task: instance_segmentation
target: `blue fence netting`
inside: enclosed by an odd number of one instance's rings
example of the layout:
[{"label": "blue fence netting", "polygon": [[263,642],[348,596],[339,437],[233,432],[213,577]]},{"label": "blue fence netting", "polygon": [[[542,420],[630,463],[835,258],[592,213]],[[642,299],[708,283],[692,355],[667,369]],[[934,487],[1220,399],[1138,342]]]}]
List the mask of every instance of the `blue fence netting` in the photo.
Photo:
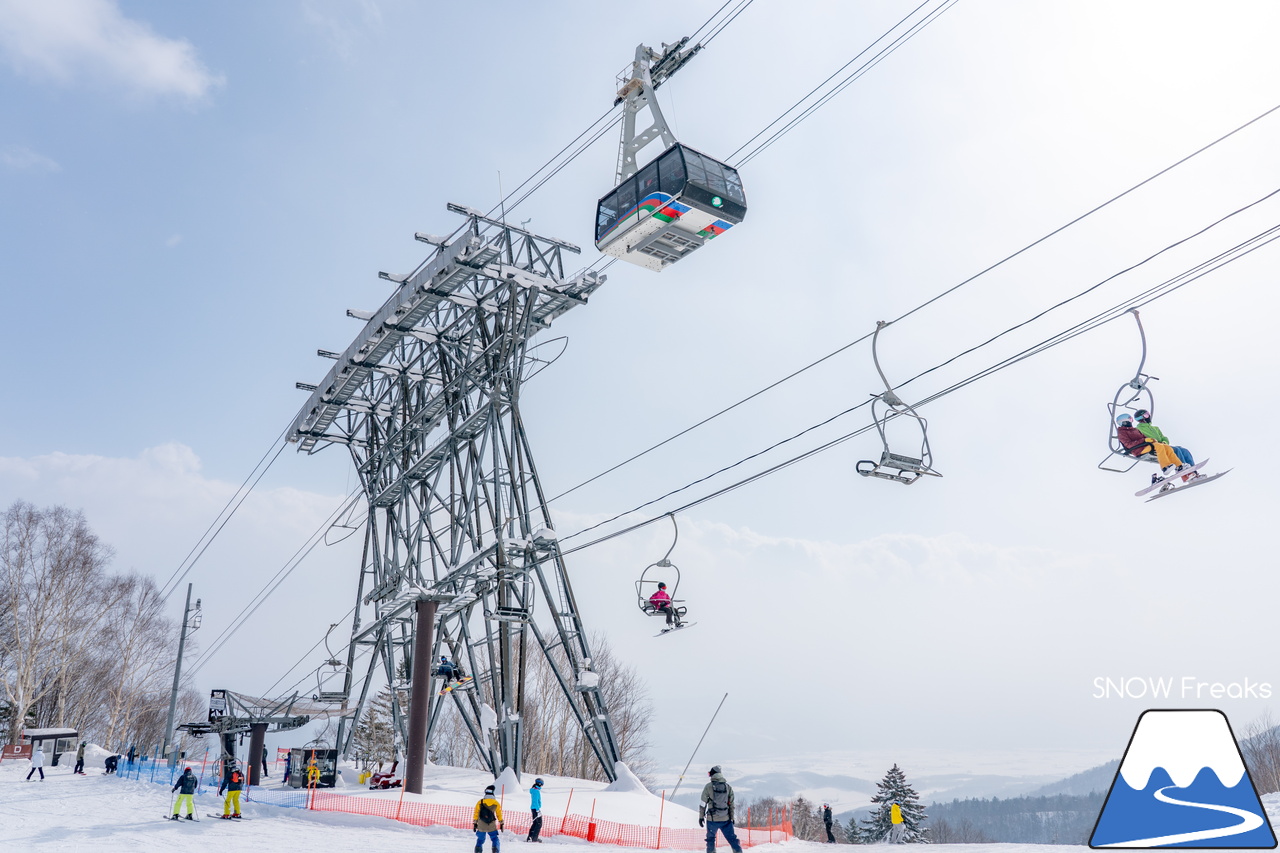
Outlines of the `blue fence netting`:
[{"label": "blue fence netting", "polygon": [[[162,785],[171,789],[185,768],[189,766],[200,776],[196,794],[201,795],[208,794],[216,797],[220,781],[216,762],[188,760],[181,762],[172,768],[157,756],[140,756],[131,764],[122,759],[115,775],[119,778]],[[249,786],[242,796],[242,801],[289,808],[307,808],[308,792],[304,789],[283,789]]]}]

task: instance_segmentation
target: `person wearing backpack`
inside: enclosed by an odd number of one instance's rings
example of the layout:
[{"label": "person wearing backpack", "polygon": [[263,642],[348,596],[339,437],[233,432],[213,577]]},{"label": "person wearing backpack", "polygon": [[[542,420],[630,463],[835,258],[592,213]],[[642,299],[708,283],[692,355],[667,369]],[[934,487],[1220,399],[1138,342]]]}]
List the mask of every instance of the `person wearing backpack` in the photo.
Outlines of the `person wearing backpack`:
[{"label": "person wearing backpack", "polygon": [[699,813],[699,826],[706,826],[706,841],[707,853],[715,853],[716,833],[721,831],[734,853],[742,853],[742,848],[734,830],[734,797],[733,790],[722,775],[721,766],[715,765],[709,771],[710,780],[703,789]]},{"label": "person wearing backpack", "polygon": [[504,828],[501,805],[494,797],[495,785],[490,785],[485,788],[484,795],[476,804],[473,819],[473,828],[476,833],[476,844],[474,853],[482,853],[484,840],[487,834],[491,842],[492,853],[499,853],[500,847],[500,839],[499,832]]},{"label": "person wearing backpack", "polygon": [[229,771],[224,776],[217,793],[222,796],[224,789],[226,792],[222,819],[236,819],[241,818],[240,803],[240,798],[244,785],[244,774],[233,764]]}]

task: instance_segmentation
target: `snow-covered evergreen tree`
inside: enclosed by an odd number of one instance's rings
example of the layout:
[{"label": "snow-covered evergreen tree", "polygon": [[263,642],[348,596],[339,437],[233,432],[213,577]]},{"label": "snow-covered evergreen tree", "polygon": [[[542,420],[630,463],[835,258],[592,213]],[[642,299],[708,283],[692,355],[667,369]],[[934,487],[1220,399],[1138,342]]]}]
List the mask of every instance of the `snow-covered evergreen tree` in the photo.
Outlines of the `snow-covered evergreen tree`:
[{"label": "snow-covered evergreen tree", "polygon": [[848,843],[853,844],[862,844],[863,840],[857,817],[855,816],[849,818],[848,825],[844,829]]},{"label": "snow-covered evergreen tree", "polygon": [[907,843],[928,843],[927,829],[923,824],[927,816],[917,793],[907,782],[904,773],[895,763],[878,784],[878,790],[872,801],[877,807],[868,820],[861,821],[861,840],[867,844],[888,841],[891,827],[891,807],[895,802],[899,805],[905,830],[903,840]]},{"label": "snow-covered evergreen tree", "polygon": [[395,700],[391,688],[386,688],[371,701],[363,719],[357,726],[353,736],[353,744],[358,755],[369,765],[375,765],[380,769],[395,759],[395,742],[392,718],[392,704]]}]

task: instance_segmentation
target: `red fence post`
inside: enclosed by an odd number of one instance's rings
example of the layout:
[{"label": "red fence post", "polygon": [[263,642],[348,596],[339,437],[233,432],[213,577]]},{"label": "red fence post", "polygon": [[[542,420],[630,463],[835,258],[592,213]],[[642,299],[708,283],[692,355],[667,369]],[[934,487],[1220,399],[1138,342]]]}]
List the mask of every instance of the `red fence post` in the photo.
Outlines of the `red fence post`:
[{"label": "red fence post", "polygon": [[565,811],[560,830],[561,834],[565,834],[565,823],[567,822],[567,818],[574,790],[575,789],[571,788],[566,805]]},{"label": "red fence post", "polygon": [[663,815],[665,804],[665,789],[661,795],[659,822],[658,827],[657,840],[655,844],[655,849],[659,849],[661,840]]}]

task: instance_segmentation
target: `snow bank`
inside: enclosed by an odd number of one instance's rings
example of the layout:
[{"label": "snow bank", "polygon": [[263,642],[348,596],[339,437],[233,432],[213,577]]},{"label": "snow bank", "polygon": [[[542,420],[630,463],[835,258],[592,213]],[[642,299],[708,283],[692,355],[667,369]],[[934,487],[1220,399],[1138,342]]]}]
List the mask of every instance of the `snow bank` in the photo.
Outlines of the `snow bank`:
[{"label": "snow bank", "polygon": [[604,789],[606,792],[617,793],[640,793],[651,794],[640,779],[633,773],[625,763],[619,762],[614,765],[618,778]]},{"label": "snow bank", "polygon": [[509,767],[504,769],[494,781],[495,790],[499,795],[508,794],[508,795],[521,790],[526,786],[522,785],[521,781],[512,768]]}]

